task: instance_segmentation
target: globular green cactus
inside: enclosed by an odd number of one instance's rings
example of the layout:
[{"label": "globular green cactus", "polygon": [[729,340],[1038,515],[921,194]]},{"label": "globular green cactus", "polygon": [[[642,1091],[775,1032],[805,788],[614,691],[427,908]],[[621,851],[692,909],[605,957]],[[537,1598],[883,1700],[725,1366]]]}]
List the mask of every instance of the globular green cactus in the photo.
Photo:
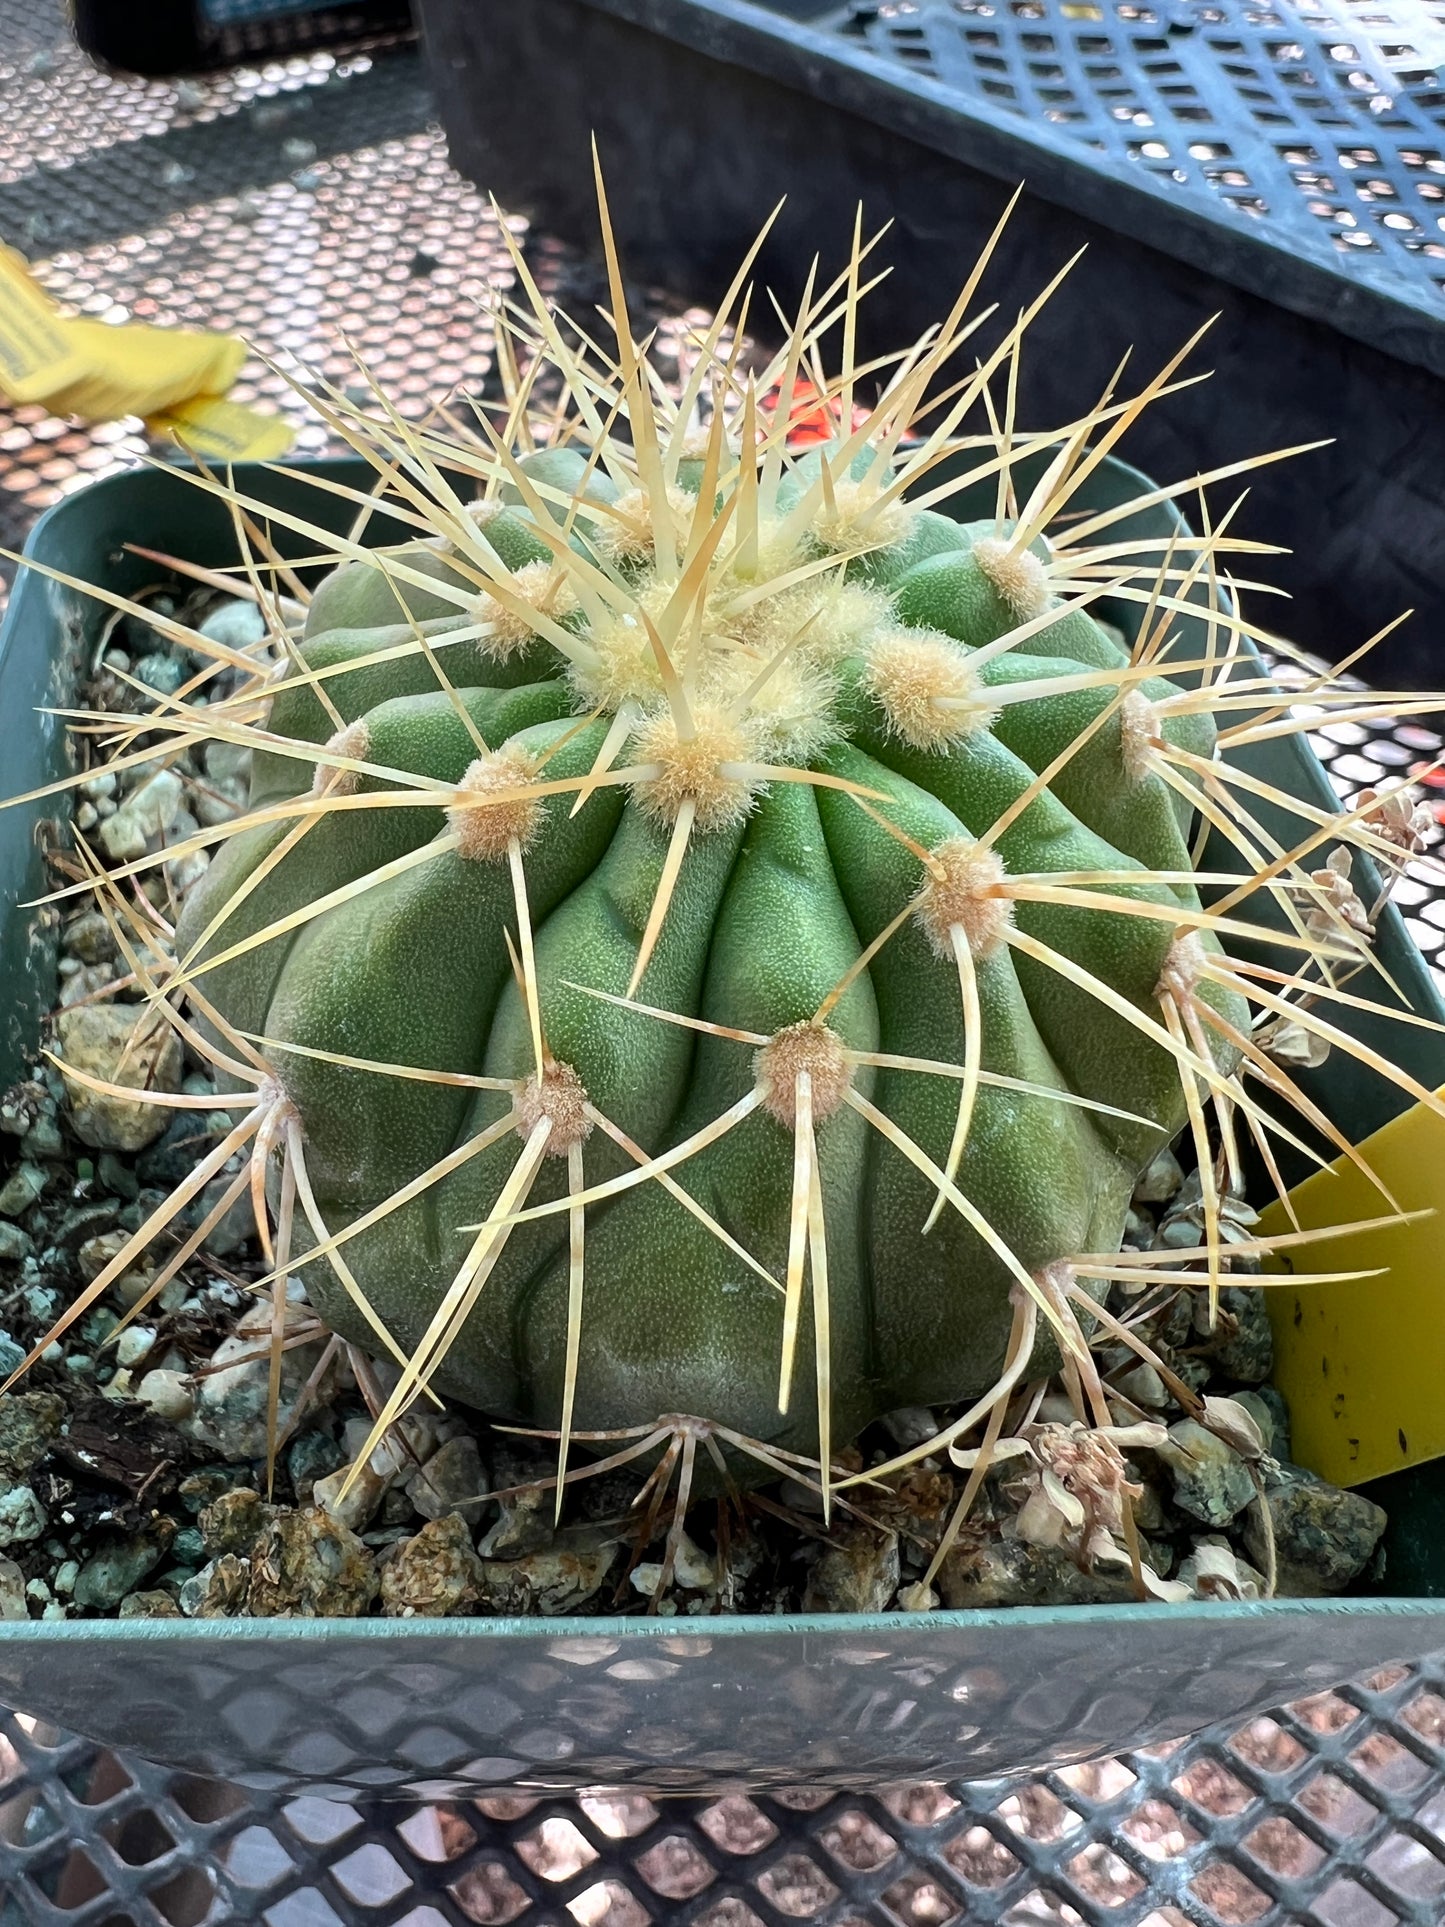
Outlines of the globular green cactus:
[{"label": "globular green cactus", "polygon": [[[271,703],[250,806],[272,819],[231,840],[189,902],[177,948],[221,1019],[265,1048],[299,1129],[315,1209],[352,1277],[312,1261],[309,1291],[333,1328],[375,1349],[378,1322],[423,1382],[505,1420],[598,1433],[684,1413],[810,1455],[894,1407],[964,1400],[1057,1363],[1075,1257],[1117,1251],[1138,1172],[1188,1121],[1181,1050],[1227,1076],[1249,1017],[1241,997],[1208,975],[1213,939],[1190,877],[1190,804],[1170,782],[1162,753],[1212,754],[1207,710],[1122,647],[1090,615],[1087,554],[1051,550],[1043,525],[1069,492],[1066,460],[1018,513],[965,524],[904,497],[933,455],[889,449],[954,344],[927,353],[849,440],[790,454],[786,412],[711,410],[709,433],[655,406],[636,364],[616,385],[629,441],[582,415],[559,446],[490,455],[479,500],[462,503],[435,472],[414,498],[430,532],[325,578]],[[314,773],[315,814],[298,819],[284,807]]]},{"label": "globular green cactus", "polygon": [[[819,1461],[893,1407],[963,1404],[944,1441],[987,1423],[986,1451],[1018,1386],[1059,1370],[1082,1415],[1111,1423],[1087,1335],[1117,1328],[1103,1304],[1139,1171],[1187,1126],[1200,1170],[1202,1243],[1167,1274],[1142,1257],[1127,1276],[1217,1286],[1225,1267],[1219,1197],[1239,1188],[1241,1119],[1274,1172],[1271,1135],[1298,1140],[1248,1093],[1243,1072],[1324,1124],[1293,1082],[1290,1030],[1341,1039],[1313,1006],[1336,994],[1331,960],[1358,966],[1370,929],[1340,869],[1314,870],[1329,834],[1392,861],[1400,841],[1379,812],[1305,821],[1293,850],[1256,817],[1268,784],[1217,759],[1214,715],[1232,742],[1287,729],[1218,569],[1260,545],[1138,517],[1192,483],[1090,507],[1089,477],[1174,370],[1052,434],[1022,435],[1013,417],[1022,324],[977,360],[965,309],[894,362],[858,369],[852,344],[861,255],[803,313],[775,361],[749,375],[725,329],[742,276],[678,390],[657,380],[633,339],[615,274],[613,351],[557,320],[518,264],[532,318],[497,316],[506,402],[444,432],[328,395],[322,408],[376,467],[376,495],[318,483],[358,511],[347,537],[288,510],[272,523],[331,565],[308,598],[259,537],[251,578],[271,636],[236,695],[166,709],[176,746],[219,737],[255,751],[249,810],[194,842],[217,851],[159,964],[132,960],[145,993],[251,1107],[156,1221],[169,1222],[237,1149],[250,1151],[217,1211],[250,1184],[275,1290],[297,1272],[332,1329],[397,1366],[380,1425],[436,1393],[562,1438],[628,1435],[732,1467]],[[1214,829],[1243,872],[1201,907],[1196,829]],[[1226,954],[1263,902],[1290,975]],[[804,369],[828,438],[802,450],[793,434]],[[365,539],[379,503],[412,534],[386,548]],[[268,505],[201,473],[245,525]],[[155,1224],[130,1239],[71,1317],[140,1251]],[[961,522],[949,505],[984,486],[995,513]],[[824,377],[821,349],[842,317],[842,373]],[[1413,1079],[1360,1052],[1418,1097]]]}]

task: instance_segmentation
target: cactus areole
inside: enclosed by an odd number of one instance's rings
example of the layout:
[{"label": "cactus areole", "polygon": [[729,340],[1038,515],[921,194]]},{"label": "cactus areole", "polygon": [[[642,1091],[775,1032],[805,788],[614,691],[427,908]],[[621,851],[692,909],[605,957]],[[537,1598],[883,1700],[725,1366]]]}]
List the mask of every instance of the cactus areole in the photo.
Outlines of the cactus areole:
[{"label": "cactus areole", "polygon": [[[977,471],[1000,476],[998,516],[966,525],[926,502],[935,461],[1007,366],[1002,349],[979,370],[957,322],[898,362],[873,407],[849,367],[829,391],[851,434],[801,453],[787,446],[788,386],[823,325],[813,311],[779,360],[770,410],[712,340],[682,400],[666,398],[622,328],[615,363],[549,339],[571,406],[529,431],[521,396],[504,425],[467,445],[464,482],[420,432],[377,427],[411,541],[378,552],[343,543],[250,714],[261,726],[248,817],[191,896],[176,944],[194,1015],[222,1058],[268,1065],[274,1127],[305,1149],[280,1214],[300,1227],[292,1262],[331,1327],[403,1369],[394,1407],[435,1391],[508,1421],[578,1437],[685,1416],[775,1450],[825,1456],[891,1408],[994,1400],[1059,1364],[1099,1292],[1076,1261],[1118,1251],[1136,1176],[1231,1072],[1250,1023],[1192,883],[1193,777],[1214,753],[1207,701],[1162,673],[1173,619],[1204,546],[1122,545],[1061,512],[1089,455],[1076,432],[1028,500],[1014,495],[1007,449],[979,448]],[[1102,589],[1149,604],[1133,658],[1091,612]],[[925,395],[951,394],[905,439]],[[1089,424],[1095,446],[1111,437],[1117,409]]]}]

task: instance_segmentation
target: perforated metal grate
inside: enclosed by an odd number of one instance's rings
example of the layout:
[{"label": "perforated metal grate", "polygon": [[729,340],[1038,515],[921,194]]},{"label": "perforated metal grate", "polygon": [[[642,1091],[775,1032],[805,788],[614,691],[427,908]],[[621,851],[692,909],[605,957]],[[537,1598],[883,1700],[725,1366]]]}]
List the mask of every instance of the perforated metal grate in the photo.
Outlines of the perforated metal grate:
[{"label": "perforated metal grate", "polygon": [[1445,314],[1445,9],[1419,0],[1303,0],[1295,6],[1201,0],[885,0],[852,6],[841,30],[861,37],[869,49],[959,98],[1047,125],[1126,175],[1144,176],[1157,190],[1320,263],[1351,257],[1351,275],[1435,315]]},{"label": "perforated metal grate", "polygon": [[660,1920],[700,1927],[781,1927],[785,1920],[909,1927],[1072,1927],[1279,1927],[1308,1921],[1318,1927],[1433,1927],[1445,1906],[1445,1670],[1386,1673],[1228,1732],[1016,1783],[921,1785],[863,1794],[797,1792],[656,1804],[639,1796],[536,1800],[506,1796],[420,1807],[347,1807],[315,1799],[265,1800],[113,1757],[0,1714],[0,1868],[11,1921],[152,1927],[263,1920],[275,1927],[334,1927],[338,1921],[405,1922],[407,1927],[569,1918],[583,1927],[638,1927]]},{"label": "perforated metal grate", "polygon": [[[1425,1927],[1445,1914],[1445,1664],[1353,1685],[1243,1729],[1020,1783],[684,1800],[500,1798],[408,1808],[272,1799],[178,1776],[0,1713],[0,1923],[5,1927],[196,1927],[265,1920],[272,1927],[538,1921],[621,1927],[666,1920],[712,1927],[781,1927],[789,1921],[943,1927],[958,1921],[1014,1927],[1294,1927]],[[0,234],[36,258],[47,286],[88,313],[240,328],[282,367],[316,366],[347,380],[342,329],[412,410],[488,372],[490,344],[468,297],[508,272],[494,215],[446,166],[412,54],[384,47],[280,62],[178,87],[98,76],[66,42],[56,0],[0,0]],[[138,422],[84,430],[23,409],[0,414],[0,542],[16,547],[34,514],[64,493],[135,459],[144,446]],[[1414,725],[1390,731],[1327,725],[1317,743],[1346,792],[1436,757],[1441,739]],[[319,450],[323,438],[279,373],[253,358],[237,396],[278,406],[302,426],[300,450]],[[1418,871],[1403,893],[1416,935],[1433,957],[1445,947],[1445,902]],[[549,289],[570,269],[563,251],[529,236],[533,269]],[[1092,0],[1058,12],[1071,39],[1091,26]],[[1121,114],[1121,140],[1153,139]],[[1119,9],[1131,32],[1152,22]],[[909,24],[896,8],[877,30]]]}]

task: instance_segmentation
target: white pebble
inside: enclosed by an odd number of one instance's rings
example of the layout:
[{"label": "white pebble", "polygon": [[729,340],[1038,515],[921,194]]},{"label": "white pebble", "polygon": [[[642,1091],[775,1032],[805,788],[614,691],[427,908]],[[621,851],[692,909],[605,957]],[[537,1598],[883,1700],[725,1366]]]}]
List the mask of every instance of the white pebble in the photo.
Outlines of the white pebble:
[{"label": "white pebble", "polygon": [[148,1356],[156,1341],[157,1333],[152,1327],[133,1325],[125,1330],[117,1341],[116,1355],[121,1367],[132,1367],[137,1365]]},{"label": "white pebble", "polygon": [[194,1409],[194,1394],[187,1380],[176,1371],[156,1370],[145,1374],[137,1390],[137,1398],[162,1419],[174,1423],[180,1423],[191,1417]]}]

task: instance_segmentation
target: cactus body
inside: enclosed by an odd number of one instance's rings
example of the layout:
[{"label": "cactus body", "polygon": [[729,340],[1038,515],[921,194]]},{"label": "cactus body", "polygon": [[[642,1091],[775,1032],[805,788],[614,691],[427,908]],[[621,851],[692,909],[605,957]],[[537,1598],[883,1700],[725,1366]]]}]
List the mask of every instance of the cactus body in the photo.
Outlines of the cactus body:
[{"label": "cactus body", "polygon": [[[666,505],[635,499],[582,451],[538,454],[449,534],[341,565],[319,588],[255,764],[254,810],[316,787],[348,808],[250,827],[223,851],[190,901],[178,945],[223,1023],[262,1039],[300,1121],[316,1209],[331,1232],[380,1214],[341,1248],[358,1288],[403,1352],[420,1345],[450,1289],[469,1297],[432,1382],[499,1419],[556,1427],[574,1380],[573,1426],[605,1431],[686,1412],[807,1453],[818,1450],[820,1399],[836,1444],[891,1407],[968,1399],[999,1377],[1020,1285],[1079,1254],[1117,1251],[1136,1174],[1187,1121],[1178,1062],[1128,1011],[1158,1023],[1160,979],[1214,940],[1193,930],[1187,805],[1139,752],[1151,729],[1205,757],[1213,736],[1198,713],[1157,722],[1166,680],[1120,681],[1129,659],[1083,608],[1060,606],[1045,575],[1048,546],[899,504],[850,527],[842,482],[804,520],[819,457],[786,470],[751,545],[719,540],[685,623],[669,612],[711,518],[697,491],[714,485],[722,520],[733,494],[696,459],[677,462]],[[332,1264],[307,1267],[310,1293],[335,1328],[375,1352],[379,1337]],[[787,1386],[779,1390],[801,1214],[826,1226],[826,1283],[816,1235]],[[703,1134],[676,1168],[576,1208],[498,1222],[604,1184]],[[980,1071],[951,1201],[928,1230],[971,1072]],[[1024,882],[1098,873],[1105,909]],[[1197,978],[1188,988],[1238,1030],[1248,1019],[1233,995]],[[660,886],[666,911],[632,989]],[[613,776],[577,797],[605,748]],[[410,807],[363,808],[383,791],[405,792]],[[466,1080],[394,1076],[355,1061]],[[1030,1369],[1058,1362],[1045,1334]]]}]

